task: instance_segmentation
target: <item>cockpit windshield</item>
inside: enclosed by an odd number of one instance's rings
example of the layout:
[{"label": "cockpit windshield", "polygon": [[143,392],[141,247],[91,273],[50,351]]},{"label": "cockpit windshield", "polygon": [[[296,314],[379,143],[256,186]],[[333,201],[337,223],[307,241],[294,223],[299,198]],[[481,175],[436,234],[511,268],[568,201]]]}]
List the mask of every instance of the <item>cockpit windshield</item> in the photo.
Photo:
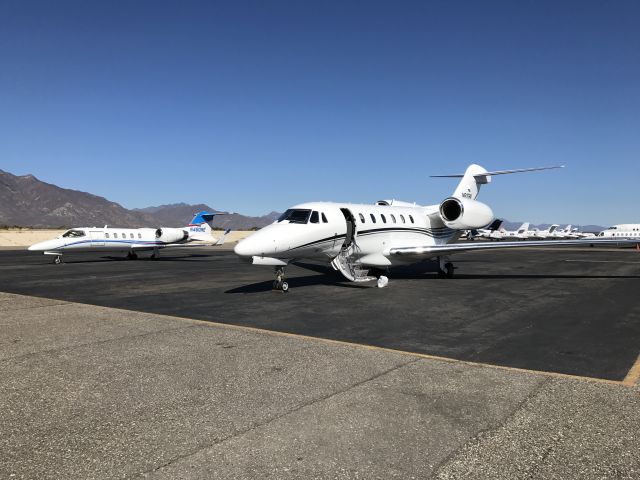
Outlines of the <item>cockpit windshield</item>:
[{"label": "cockpit windshield", "polygon": [[72,237],[70,238],[77,237],[81,237],[85,236],[85,232],[81,230],[76,230],[72,229],[65,232],[65,233],[61,236],[67,238]]},{"label": "cockpit windshield", "polygon": [[288,221],[290,223],[306,224],[308,221],[311,214],[311,210],[305,209],[289,209],[279,217],[277,221],[279,223],[284,221]]}]

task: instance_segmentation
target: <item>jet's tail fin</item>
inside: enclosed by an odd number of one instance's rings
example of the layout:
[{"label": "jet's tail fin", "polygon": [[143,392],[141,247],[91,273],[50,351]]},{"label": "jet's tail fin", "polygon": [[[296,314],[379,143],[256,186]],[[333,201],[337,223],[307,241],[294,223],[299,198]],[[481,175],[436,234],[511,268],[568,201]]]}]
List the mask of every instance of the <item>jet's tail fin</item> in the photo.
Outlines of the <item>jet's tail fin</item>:
[{"label": "jet's tail fin", "polygon": [[522,234],[526,233],[529,229],[530,223],[526,222],[525,222],[518,228],[517,232],[518,234]]},{"label": "jet's tail fin", "polygon": [[496,219],[486,228],[491,231],[500,230],[502,225],[503,221],[502,219]]},{"label": "jet's tail fin", "polygon": [[195,214],[193,219],[188,225],[190,239],[191,238],[195,240],[211,241],[212,222],[215,216],[225,214],[224,212],[212,212],[202,211]]},{"label": "jet's tail fin", "polygon": [[459,198],[467,198],[475,200],[480,190],[480,186],[491,182],[491,176],[536,171],[560,168],[564,168],[564,165],[556,166],[530,168],[506,170],[501,170],[489,172],[484,168],[476,164],[471,164],[466,170],[464,174],[440,175],[431,175],[432,178],[462,178],[452,196]]}]

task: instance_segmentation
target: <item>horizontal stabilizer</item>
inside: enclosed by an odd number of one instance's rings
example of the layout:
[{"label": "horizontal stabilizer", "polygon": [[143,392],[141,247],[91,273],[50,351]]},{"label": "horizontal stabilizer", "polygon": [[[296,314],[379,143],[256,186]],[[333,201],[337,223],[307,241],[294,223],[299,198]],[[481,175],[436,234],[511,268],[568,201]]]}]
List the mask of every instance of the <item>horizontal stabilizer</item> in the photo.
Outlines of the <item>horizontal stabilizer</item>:
[{"label": "horizontal stabilizer", "polygon": [[[490,176],[517,173],[537,171],[564,168],[564,165],[560,165],[554,166],[539,167],[519,169],[505,170],[501,170],[489,172],[484,172],[473,175],[474,177],[478,178]],[[430,178],[463,178],[465,174],[451,174],[449,175],[431,175]]]}]

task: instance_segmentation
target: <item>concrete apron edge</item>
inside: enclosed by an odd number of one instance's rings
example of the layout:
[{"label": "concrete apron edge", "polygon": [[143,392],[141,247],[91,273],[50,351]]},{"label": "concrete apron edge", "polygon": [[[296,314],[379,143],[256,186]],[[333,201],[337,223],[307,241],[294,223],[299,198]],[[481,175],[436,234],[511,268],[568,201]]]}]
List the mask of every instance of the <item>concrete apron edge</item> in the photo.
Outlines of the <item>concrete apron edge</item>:
[{"label": "concrete apron edge", "polygon": [[[311,336],[252,327],[191,318],[134,310],[125,309],[78,302],[68,302],[63,305],[78,305],[89,306],[123,312],[132,312],[155,315],[168,319],[213,327],[236,330],[273,336],[293,338],[308,341],[354,348],[392,353],[421,359],[466,365],[475,367],[495,369],[517,373],[523,373],[554,378],[601,383],[629,388],[634,387],[640,378],[640,354],[623,380],[614,380],[539,370],[505,366],[457,359],[448,357],[398,350],[390,348]],[[55,298],[0,292],[5,294],[28,298],[40,298],[50,300],[61,300]]]}]

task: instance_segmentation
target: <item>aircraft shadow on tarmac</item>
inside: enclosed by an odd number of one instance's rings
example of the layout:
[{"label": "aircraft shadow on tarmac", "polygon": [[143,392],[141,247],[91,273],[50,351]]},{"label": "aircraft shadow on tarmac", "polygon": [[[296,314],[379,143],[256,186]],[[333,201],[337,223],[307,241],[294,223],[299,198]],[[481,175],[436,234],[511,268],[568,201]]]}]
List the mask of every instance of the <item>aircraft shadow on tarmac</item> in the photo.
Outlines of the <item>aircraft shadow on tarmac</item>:
[{"label": "aircraft shadow on tarmac", "polygon": [[[521,273],[507,274],[471,274],[457,273],[452,279],[441,279],[437,277],[437,264],[433,262],[424,262],[419,264],[391,268],[387,274],[393,280],[412,280],[419,279],[449,282],[457,280],[519,280],[578,279],[640,279],[640,275],[564,274],[525,274]],[[301,268],[319,273],[319,275],[292,277],[286,278],[290,285],[296,288],[323,285],[334,286],[346,288],[370,288],[376,286],[376,282],[351,283],[346,281],[341,275],[330,267],[318,264],[295,262],[293,264]],[[225,291],[225,293],[258,293],[272,290],[273,281],[269,280],[242,286]]]}]

